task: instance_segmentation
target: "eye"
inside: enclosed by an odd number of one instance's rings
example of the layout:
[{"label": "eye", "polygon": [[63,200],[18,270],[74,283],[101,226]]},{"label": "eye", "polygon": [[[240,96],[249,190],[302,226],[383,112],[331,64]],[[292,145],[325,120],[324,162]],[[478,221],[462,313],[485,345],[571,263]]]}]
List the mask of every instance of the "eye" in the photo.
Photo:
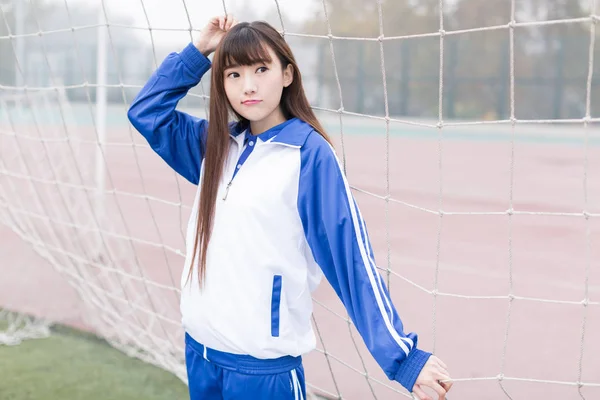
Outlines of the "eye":
[{"label": "eye", "polygon": [[231,73],[227,74],[227,77],[235,78],[239,77],[239,74],[236,72],[229,72]]},{"label": "eye", "polygon": [[257,72],[263,73],[267,71],[268,69],[267,67],[263,66],[261,68],[260,66],[257,70]]}]

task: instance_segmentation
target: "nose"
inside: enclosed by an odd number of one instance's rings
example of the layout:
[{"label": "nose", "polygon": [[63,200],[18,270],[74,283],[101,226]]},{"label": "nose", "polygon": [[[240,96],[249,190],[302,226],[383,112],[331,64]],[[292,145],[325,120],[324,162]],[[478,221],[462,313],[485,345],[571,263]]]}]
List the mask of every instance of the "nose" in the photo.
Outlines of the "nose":
[{"label": "nose", "polygon": [[244,94],[246,95],[250,95],[256,93],[257,89],[256,84],[252,76],[253,75],[247,74],[244,80]]}]

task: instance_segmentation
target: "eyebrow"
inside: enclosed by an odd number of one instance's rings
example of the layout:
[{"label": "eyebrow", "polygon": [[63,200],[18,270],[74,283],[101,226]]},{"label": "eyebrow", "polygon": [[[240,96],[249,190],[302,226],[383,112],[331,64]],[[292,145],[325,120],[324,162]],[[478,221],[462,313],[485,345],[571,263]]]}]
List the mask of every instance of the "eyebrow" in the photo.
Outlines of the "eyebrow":
[{"label": "eyebrow", "polygon": [[[272,64],[272,61],[264,60],[259,60],[255,62],[252,64],[247,66],[250,66],[258,64],[263,64],[267,65],[268,64]],[[235,64],[231,64],[226,66],[224,69],[224,71],[229,70],[227,69],[232,69],[241,67],[241,65],[236,63]]]}]

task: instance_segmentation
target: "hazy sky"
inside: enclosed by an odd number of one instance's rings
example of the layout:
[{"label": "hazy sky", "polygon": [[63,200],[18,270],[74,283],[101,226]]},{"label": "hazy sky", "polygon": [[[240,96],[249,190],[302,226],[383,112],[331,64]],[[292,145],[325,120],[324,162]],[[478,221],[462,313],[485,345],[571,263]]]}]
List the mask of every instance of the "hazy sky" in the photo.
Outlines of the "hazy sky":
[{"label": "hazy sky", "polygon": [[[193,27],[198,29],[204,26],[211,16],[224,14],[223,0],[104,0],[109,15],[124,14],[133,18],[135,26],[144,27],[148,25],[142,4],[144,4],[150,24],[153,28],[166,28],[185,29],[189,28],[188,15]],[[279,5],[286,18],[284,22],[296,22],[310,16],[315,6],[314,0],[278,0]],[[174,33],[155,31],[155,40],[160,44],[174,44],[189,39],[189,32]],[[261,15],[267,12],[276,12],[276,0],[251,0],[252,7],[256,14]],[[228,12],[238,16],[243,7],[247,7],[247,0],[224,0]],[[100,0],[67,0],[69,4],[85,3],[87,5],[100,4]],[[140,31],[143,37],[149,38],[148,32]],[[54,0],[63,4],[65,0]],[[184,3],[187,8],[188,13],[186,13]]]}]

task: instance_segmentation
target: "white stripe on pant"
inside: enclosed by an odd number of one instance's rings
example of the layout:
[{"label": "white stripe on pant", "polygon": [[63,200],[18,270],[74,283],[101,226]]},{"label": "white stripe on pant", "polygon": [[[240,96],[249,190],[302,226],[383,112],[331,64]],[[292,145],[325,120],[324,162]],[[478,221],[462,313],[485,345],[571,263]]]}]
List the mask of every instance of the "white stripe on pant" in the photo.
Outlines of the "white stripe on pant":
[{"label": "white stripe on pant", "polygon": [[297,375],[296,371],[295,369],[291,371],[292,378],[294,390],[295,400],[304,400],[301,387]]}]

